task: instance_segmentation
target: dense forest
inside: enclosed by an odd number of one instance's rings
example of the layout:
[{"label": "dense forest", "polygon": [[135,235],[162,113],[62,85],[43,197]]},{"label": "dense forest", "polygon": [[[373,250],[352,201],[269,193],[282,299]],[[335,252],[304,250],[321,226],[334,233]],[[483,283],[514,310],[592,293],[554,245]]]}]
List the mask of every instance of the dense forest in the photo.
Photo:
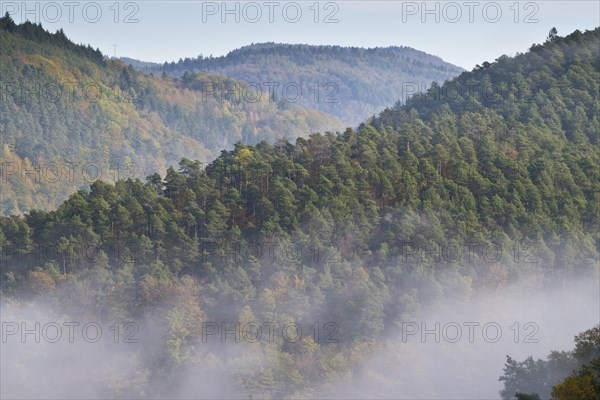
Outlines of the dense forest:
[{"label": "dense forest", "polygon": [[260,95],[235,80],[208,74],[188,74],[184,80],[146,75],[118,61],[106,59],[97,49],[72,43],[61,30],[53,34],[32,23],[15,24],[8,14],[0,19],[1,100],[0,105],[0,156],[5,170],[0,211],[2,215],[19,214],[33,208],[53,209],[77,189],[88,186],[96,178],[108,180],[130,177],[140,178],[157,171],[164,173],[169,165],[175,164],[183,157],[209,161],[238,141],[249,144],[286,137],[293,139],[316,131],[337,130],[346,127],[337,118],[281,100]]},{"label": "dense forest", "polygon": [[424,90],[433,82],[443,82],[456,76],[464,70],[436,57],[409,47],[363,48],[353,47],[300,45],[296,44],[261,43],[242,47],[220,57],[202,57],[181,59],[177,62],[151,65],[127,59],[122,60],[146,71],[159,74],[163,72],[173,76],[182,76],[187,72],[196,71],[228,76],[240,81],[256,83],[274,82],[283,85],[290,82],[299,84],[307,94],[297,102],[304,107],[313,108],[338,117],[350,126],[355,126],[399,100],[404,101],[411,93]]},{"label": "dense forest", "polygon": [[[333,383],[371,376],[380,388],[394,388],[403,381],[378,375],[365,364],[370,354],[384,346],[389,333],[402,331],[402,323],[432,304],[475,302],[526,280],[528,293],[569,288],[570,279],[598,282],[600,165],[598,160],[600,51],[600,29],[551,38],[514,58],[503,56],[387,110],[355,129],[289,140],[249,145],[239,142],[208,164],[184,158],[163,175],[155,173],[142,180],[98,181],[72,195],[54,211],[33,210],[24,215],[1,218],[0,239],[3,248],[2,295],[7,303],[3,315],[26,310],[28,295],[41,300],[50,311],[30,311],[34,315],[54,315],[57,305],[63,318],[83,314],[98,321],[136,321],[150,332],[144,349],[132,348],[120,376],[111,375],[101,366],[93,366],[95,397],[194,396],[193,392],[226,374],[226,392],[204,392],[206,397],[334,397]],[[526,398],[589,399],[589,391],[573,392],[578,387],[598,393],[598,327],[578,335],[573,353],[553,353],[547,361],[506,361],[503,398]],[[297,341],[265,339],[243,344],[245,352],[217,352],[202,343],[209,322],[279,321],[296,323],[307,331],[317,320],[332,330]],[[16,386],[26,382],[28,365],[16,359],[8,368]],[[21,39],[3,31],[2,47]],[[13,143],[17,147],[37,136],[33,132]],[[35,390],[52,388],[51,376]],[[194,371],[197,386],[189,385],[189,371]],[[201,75],[176,85],[193,85]],[[131,72],[144,83],[151,79]]]}]

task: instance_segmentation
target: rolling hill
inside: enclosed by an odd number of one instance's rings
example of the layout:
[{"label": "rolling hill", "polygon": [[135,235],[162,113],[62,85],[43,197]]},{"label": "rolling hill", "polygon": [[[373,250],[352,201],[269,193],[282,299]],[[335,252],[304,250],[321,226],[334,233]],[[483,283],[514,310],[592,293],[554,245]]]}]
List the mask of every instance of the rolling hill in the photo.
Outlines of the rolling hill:
[{"label": "rolling hill", "polygon": [[403,101],[412,93],[426,89],[434,81],[441,83],[456,76],[464,70],[431,55],[408,47],[367,48],[269,43],[259,43],[233,50],[225,56],[188,58],[162,65],[144,63],[128,59],[123,60],[145,71],[159,74],[163,72],[172,76],[182,76],[187,72],[205,72],[226,76],[258,86],[267,92],[272,86],[278,96],[291,99],[304,107],[316,109],[338,117],[349,126],[356,126],[372,115],[399,101]]}]

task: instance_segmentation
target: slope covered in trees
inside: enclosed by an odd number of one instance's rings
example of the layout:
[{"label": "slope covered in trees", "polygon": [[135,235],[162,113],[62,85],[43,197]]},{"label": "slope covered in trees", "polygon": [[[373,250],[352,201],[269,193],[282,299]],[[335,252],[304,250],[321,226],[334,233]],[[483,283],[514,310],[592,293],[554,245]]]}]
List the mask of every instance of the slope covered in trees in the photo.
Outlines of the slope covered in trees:
[{"label": "slope covered in trees", "polygon": [[185,80],[147,76],[120,62],[106,59],[97,49],[72,43],[61,31],[51,34],[38,25],[27,22],[17,26],[8,15],[0,19],[0,54],[2,97],[0,104],[0,157],[5,166],[0,212],[4,215],[23,212],[32,208],[54,208],[75,190],[92,182],[95,177],[110,180],[126,177],[143,177],[155,171],[164,171],[184,157],[210,161],[222,150],[239,141],[250,144],[286,137],[294,138],[318,131],[342,129],[343,125],[339,120],[316,111],[304,109],[282,101],[276,102],[266,96],[260,96],[233,80],[206,74],[188,75]]},{"label": "slope covered in trees", "polygon": [[[182,76],[185,72],[200,71],[231,77],[240,81],[262,84],[270,82],[279,83],[280,87],[292,83],[301,86],[304,95],[297,103],[303,106],[316,109],[336,116],[350,126],[355,126],[374,114],[415,92],[415,88],[423,91],[432,81],[443,82],[458,75],[463,70],[439,58],[408,47],[366,48],[331,46],[297,45],[270,43],[249,45],[233,51],[224,56],[188,58],[162,65],[148,66],[129,60],[123,61],[131,62],[147,71],[162,72],[175,76]],[[295,92],[290,89],[291,97]]]},{"label": "slope covered in trees", "polygon": [[[73,195],[53,212],[33,211],[23,217],[2,218],[0,237],[6,255],[2,267],[2,294],[17,303],[32,294],[60,307],[64,315],[82,309],[102,321],[159,319],[150,348],[131,357],[132,384],[123,389],[116,378],[98,373],[100,396],[173,396],[172,387],[186,387],[187,372],[200,368],[200,386],[218,371],[227,371],[227,386],[238,395],[266,398],[326,396],[332,382],[357,380],[362,376],[373,376],[379,388],[395,387],[397,377],[377,376],[364,361],[422,307],[455,299],[468,304],[525,277],[530,292],[566,287],[570,278],[580,277],[597,283],[599,222],[598,100],[600,29],[555,38],[514,58],[503,57],[409,101],[407,105],[391,108],[356,130],[299,138],[293,144],[286,140],[249,146],[239,143],[207,165],[184,158],[164,175],[150,174],[145,182],[131,178],[112,184],[99,181]],[[250,353],[214,352],[200,341],[207,321],[264,321],[295,322],[307,329],[315,322],[335,321],[335,334],[293,341],[262,339],[249,345]],[[458,85],[486,88],[481,94],[435,97],[436,92],[447,93]],[[156,381],[169,382],[157,391],[151,384]],[[488,100],[489,91],[497,90],[500,95]],[[182,396],[194,397],[193,387]]]}]

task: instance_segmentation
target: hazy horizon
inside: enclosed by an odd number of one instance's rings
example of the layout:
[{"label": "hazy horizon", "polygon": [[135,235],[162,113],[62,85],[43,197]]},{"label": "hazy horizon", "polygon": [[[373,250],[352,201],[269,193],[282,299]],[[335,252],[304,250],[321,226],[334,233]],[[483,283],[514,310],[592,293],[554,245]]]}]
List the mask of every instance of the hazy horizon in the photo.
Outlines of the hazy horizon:
[{"label": "hazy horizon", "polygon": [[564,3],[554,0],[531,2],[427,2],[359,1],[318,2],[302,0],[298,2],[227,2],[223,9],[222,2],[178,1],[171,2],[146,0],[134,2],[100,2],[98,7],[89,5],[95,2],[75,2],[73,6],[46,7],[40,2],[3,1],[0,5],[2,14],[10,10],[16,23],[26,20],[42,23],[45,28],[54,31],[62,28],[73,41],[98,48],[107,55],[161,63],[205,55],[222,56],[235,49],[251,43],[277,41],[287,43],[365,47],[407,46],[437,56],[448,62],[468,70],[486,61],[491,63],[501,54],[512,56],[519,52],[525,52],[533,43],[542,43],[551,27],[556,27],[561,36],[577,30],[592,29],[599,25],[600,4],[594,1],[576,1]]}]

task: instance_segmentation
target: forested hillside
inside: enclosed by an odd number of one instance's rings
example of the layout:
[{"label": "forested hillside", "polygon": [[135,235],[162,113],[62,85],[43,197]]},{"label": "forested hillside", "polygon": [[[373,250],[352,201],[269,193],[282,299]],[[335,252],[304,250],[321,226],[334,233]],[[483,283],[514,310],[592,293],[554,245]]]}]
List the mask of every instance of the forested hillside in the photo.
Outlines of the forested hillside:
[{"label": "forested hillside", "polygon": [[[186,374],[193,370],[199,383],[226,373],[227,390],[212,397],[326,397],[334,382],[372,377],[380,390],[401,388],[407,382],[378,374],[363,363],[371,353],[384,346],[384,337],[424,307],[457,299],[465,303],[488,297],[525,277],[530,293],[562,287],[575,276],[593,282],[598,280],[600,166],[598,162],[600,29],[551,39],[514,58],[504,56],[410,100],[408,104],[390,108],[370,122],[338,134],[315,134],[295,141],[261,142],[254,146],[239,143],[207,165],[185,158],[163,175],[152,174],[143,182],[132,178],[112,184],[99,181],[73,195],[53,212],[33,211],[22,217],[2,218],[0,240],[7,251],[2,268],[2,294],[16,300],[33,293],[50,305],[60,304],[62,314],[84,312],[102,320],[160,321],[154,328],[151,350],[138,351],[123,372],[132,383],[123,388],[115,376],[98,374],[97,389],[102,396],[191,396],[195,393]],[[316,321],[335,321],[336,342],[309,336],[298,342],[262,339],[247,345],[250,353],[214,352],[199,341],[206,321],[248,322],[253,321],[295,322],[306,328]],[[472,89],[450,95],[456,87]],[[170,383],[155,388],[155,381]]]},{"label": "forested hillside", "polygon": [[[278,83],[280,94],[284,85],[292,83],[299,85],[304,95],[298,102],[302,106],[319,110],[336,116],[350,126],[355,126],[374,114],[417,91],[424,90],[434,81],[441,83],[456,76],[463,70],[432,55],[407,47],[368,48],[280,44],[276,43],[261,43],[243,47],[220,57],[205,57],[201,55],[194,59],[188,58],[174,62],[151,66],[131,60],[123,60],[147,71],[182,76],[185,72],[200,71],[231,77],[238,80],[259,84],[266,90],[265,83]],[[295,97],[295,90],[291,87],[289,97]]]},{"label": "forested hillside", "polygon": [[108,60],[96,49],[72,43],[61,31],[51,34],[38,25],[27,22],[17,26],[8,15],[0,19],[0,53],[2,100],[0,104],[0,158],[4,166],[4,177],[0,212],[4,215],[21,213],[32,208],[52,209],[77,189],[88,185],[96,178],[107,180],[130,177],[143,177],[155,171],[165,172],[169,165],[175,165],[183,156],[208,161],[238,141],[253,145],[263,140],[271,142],[279,138],[306,136],[311,132],[344,129],[342,123],[335,118],[316,111],[303,109],[291,103],[276,102],[267,96],[260,96],[233,80],[208,74],[189,75],[183,80],[145,75],[118,61]]}]

